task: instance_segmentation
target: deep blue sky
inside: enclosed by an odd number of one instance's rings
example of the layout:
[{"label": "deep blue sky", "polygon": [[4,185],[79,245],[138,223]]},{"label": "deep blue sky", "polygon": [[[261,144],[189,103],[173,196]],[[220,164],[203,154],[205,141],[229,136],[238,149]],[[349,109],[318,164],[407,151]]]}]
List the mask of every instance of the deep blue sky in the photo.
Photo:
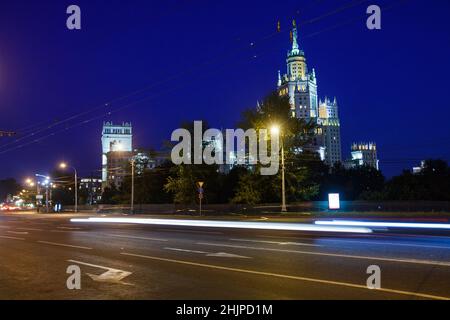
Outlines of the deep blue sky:
[{"label": "deep blue sky", "polygon": [[[0,6],[0,129],[20,130],[49,121],[47,124],[95,107],[139,89],[154,86],[139,95],[111,104],[112,109],[147,96],[154,97],[107,116],[100,117],[105,108],[64,123],[70,128],[60,131],[65,126],[58,126],[17,142],[15,137],[0,139],[0,178],[13,177],[20,179],[38,172],[47,173],[61,158],[70,161],[85,175],[100,169],[101,155],[101,129],[103,120],[132,121],[134,128],[135,146],[158,147],[183,120],[206,119],[213,127],[234,128],[242,110],[252,106],[276,85],[277,69],[285,70],[285,56],[290,45],[288,29],[292,18],[296,18],[300,27],[300,43],[306,54],[310,68],[315,67],[318,79],[320,96],[337,96],[340,108],[344,157],[349,157],[351,141],[371,140],[377,142],[383,172],[389,176],[417,164],[419,159],[434,157],[450,158],[450,100],[448,96],[450,68],[450,2],[442,0],[370,1],[338,12],[334,9],[359,1],[314,0],[276,1],[232,0],[138,1],[3,1]],[[370,31],[365,27],[366,7],[374,2],[383,8],[381,31]],[[66,30],[66,7],[71,4],[80,5],[82,12],[82,31]],[[273,36],[278,19],[284,32]],[[86,124],[72,126],[92,117],[98,118]],[[32,140],[52,133],[56,135],[34,142]]]}]

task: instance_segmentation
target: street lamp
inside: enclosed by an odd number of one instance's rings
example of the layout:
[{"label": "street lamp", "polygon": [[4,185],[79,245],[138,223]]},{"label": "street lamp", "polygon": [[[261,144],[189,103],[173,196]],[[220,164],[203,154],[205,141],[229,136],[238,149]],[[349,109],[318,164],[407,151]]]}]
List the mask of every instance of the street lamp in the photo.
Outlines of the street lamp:
[{"label": "street lamp", "polygon": [[26,184],[31,188],[33,188],[36,184],[36,206],[38,214],[40,210],[40,201],[39,196],[40,198],[40,194],[39,181],[38,183],[37,179],[35,183],[31,178],[27,178],[25,181]]},{"label": "street lamp", "polygon": [[271,134],[279,137],[281,145],[281,154],[282,184],[282,202],[281,211],[283,212],[287,212],[286,204],[285,191],[285,172],[284,151],[284,147],[280,128],[278,125],[274,125],[271,129]]},{"label": "street lamp", "polygon": [[[74,170],[75,188],[75,213],[79,212],[78,211],[78,196],[77,179],[77,171],[74,167],[70,167],[71,168]],[[67,164],[68,163],[63,162],[58,166],[62,169],[65,169],[69,167]]]},{"label": "street lamp", "polygon": [[132,178],[131,185],[131,191],[130,208],[130,213],[133,214],[134,214],[134,190],[135,168],[136,162],[135,164],[135,159],[134,156],[131,160],[131,180]]}]

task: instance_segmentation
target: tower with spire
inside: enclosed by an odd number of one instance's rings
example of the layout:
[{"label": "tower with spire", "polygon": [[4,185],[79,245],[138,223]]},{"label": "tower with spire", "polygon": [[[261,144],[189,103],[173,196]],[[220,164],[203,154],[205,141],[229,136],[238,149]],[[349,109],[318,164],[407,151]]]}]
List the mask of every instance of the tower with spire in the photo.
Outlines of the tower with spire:
[{"label": "tower with spire", "polygon": [[279,73],[278,82],[278,90],[281,95],[289,95],[292,108],[292,115],[301,118],[309,120],[312,118],[316,118],[318,114],[318,106],[317,85],[314,68],[310,73],[308,70],[305,54],[300,48],[298,40],[298,28],[294,19],[291,33],[292,47],[288,52],[286,61],[287,67],[287,72],[282,77]]},{"label": "tower with spire", "polygon": [[277,88],[280,95],[287,95],[290,99],[292,116],[316,123],[318,126],[317,132],[313,144],[307,148],[320,154],[321,159],[331,166],[341,161],[340,125],[336,97],[333,102],[326,98],[323,102],[318,100],[318,88],[315,70],[313,68],[309,72],[305,55],[299,43],[297,25],[294,19],[292,25],[291,36],[292,48],[288,50],[286,62],[287,70],[282,76],[279,70],[278,75]]}]

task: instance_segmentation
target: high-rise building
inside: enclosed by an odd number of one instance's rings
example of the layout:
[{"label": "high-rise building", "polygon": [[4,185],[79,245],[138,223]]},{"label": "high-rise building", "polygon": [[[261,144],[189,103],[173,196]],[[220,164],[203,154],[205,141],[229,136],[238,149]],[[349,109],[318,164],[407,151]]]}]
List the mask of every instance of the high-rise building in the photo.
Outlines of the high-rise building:
[{"label": "high-rise building", "polygon": [[292,49],[288,51],[286,62],[287,64],[287,73],[283,75],[278,70],[278,80],[277,87],[280,95],[288,95],[291,103],[291,114],[292,116],[316,123],[318,126],[312,145],[305,148],[317,152],[325,163],[331,166],[342,160],[341,155],[340,126],[336,97],[333,102],[326,98],[319,103],[318,94],[318,88],[316,74],[313,68],[310,73],[308,68],[304,51],[300,49],[298,41],[298,30],[294,20],[292,32]]},{"label": "high-rise building", "polygon": [[[102,179],[104,186],[108,183],[111,179],[109,175],[108,167],[111,168],[111,167],[108,163],[108,158],[112,158],[115,159],[115,162],[120,161],[120,155],[126,155],[132,152],[132,128],[131,123],[122,123],[122,125],[115,125],[111,122],[106,122],[103,124],[102,139]],[[118,156],[115,156],[110,153],[118,153]]]},{"label": "high-rise building", "polygon": [[324,147],[325,157],[324,161],[330,166],[342,162],[340,128],[340,122],[338,114],[338,108],[336,98],[332,101],[326,97],[324,101],[320,101],[319,106],[319,116],[317,121],[319,126],[318,131],[318,144]]},{"label": "high-rise building", "polygon": [[371,142],[367,143],[353,143],[351,147],[351,153],[352,159],[347,160],[344,164],[346,168],[353,168],[359,166],[369,166],[379,170],[379,161],[377,157],[377,148],[375,143]]}]

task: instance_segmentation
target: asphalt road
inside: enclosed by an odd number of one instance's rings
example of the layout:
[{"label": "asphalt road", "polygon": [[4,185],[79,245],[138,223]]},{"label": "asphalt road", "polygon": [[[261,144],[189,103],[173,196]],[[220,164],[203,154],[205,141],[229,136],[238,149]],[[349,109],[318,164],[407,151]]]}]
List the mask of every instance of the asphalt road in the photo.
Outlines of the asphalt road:
[{"label": "asphalt road", "polygon": [[[329,234],[304,232],[161,226],[151,225],[76,223],[70,221],[71,215],[0,214],[0,299],[409,299],[450,299],[450,237],[426,235],[374,234]],[[67,267],[75,265],[81,268],[81,290],[68,290],[66,283],[68,278]],[[368,277],[367,268],[372,265],[380,266],[381,273],[381,289],[367,289],[366,282]]]}]

